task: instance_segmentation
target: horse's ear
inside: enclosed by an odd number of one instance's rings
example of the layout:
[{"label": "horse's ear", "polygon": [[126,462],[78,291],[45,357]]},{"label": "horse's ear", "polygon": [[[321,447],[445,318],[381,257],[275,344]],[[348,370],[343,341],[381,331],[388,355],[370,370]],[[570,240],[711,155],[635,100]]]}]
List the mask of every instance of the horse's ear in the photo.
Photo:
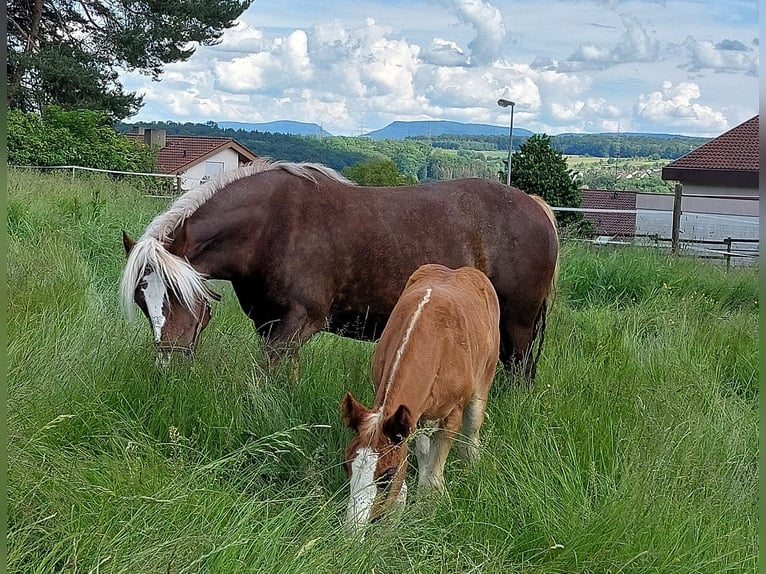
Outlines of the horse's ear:
[{"label": "horse's ear", "polygon": [[128,256],[136,243],[123,229],[122,234],[122,238],[126,256]]},{"label": "horse's ear", "polygon": [[412,431],[413,426],[412,416],[408,408],[404,405],[400,405],[395,413],[383,422],[382,429],[384,434],[395,444],[399,444],[405,440]]},{"label": "horse's ear", "polygon": [[345,422],[348,427],[355,432],[357,432],[365,416],[370,412],[369,409],[355,399],[349,391],[342,400],[340,406],[342,415]]}]

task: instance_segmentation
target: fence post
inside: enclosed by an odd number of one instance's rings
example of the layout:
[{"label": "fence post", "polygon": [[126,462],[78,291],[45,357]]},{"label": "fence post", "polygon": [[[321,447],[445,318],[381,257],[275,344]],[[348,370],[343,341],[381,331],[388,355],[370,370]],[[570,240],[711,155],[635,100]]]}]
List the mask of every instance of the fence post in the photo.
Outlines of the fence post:
[{"label": "fence post", "polygon": [[724,242],[727,246],[727,250],[726,248],[727,253],[726,258],[726,266],[727,272],[730,268],[730,264],[731,256],[730,257],[732,242],[732,238],[728,236],[725,240],[724,238]]},{"label": "fence post", "polygon": [[676,183],[672,219],[672,248],[671,250],[673,254],[679,254],[680,240],[680,225],[682,201],[682,191],[683,187],[681,183]]},{"label": "fence post", "polygon": [[176,195],[180,195],[181,191],[181,179],[180,175],[176,175],[175,181]]}]

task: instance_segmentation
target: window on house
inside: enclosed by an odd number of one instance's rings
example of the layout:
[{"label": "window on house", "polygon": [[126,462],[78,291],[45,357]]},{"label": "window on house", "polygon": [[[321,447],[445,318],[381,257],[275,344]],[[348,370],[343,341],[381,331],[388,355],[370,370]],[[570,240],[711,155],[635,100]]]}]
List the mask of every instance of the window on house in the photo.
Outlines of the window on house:
[{"label": "window on house", "polygon": [[224,171],[224,162],[218,161],[205,161],[205,180],[210,179],[216,177]]}]

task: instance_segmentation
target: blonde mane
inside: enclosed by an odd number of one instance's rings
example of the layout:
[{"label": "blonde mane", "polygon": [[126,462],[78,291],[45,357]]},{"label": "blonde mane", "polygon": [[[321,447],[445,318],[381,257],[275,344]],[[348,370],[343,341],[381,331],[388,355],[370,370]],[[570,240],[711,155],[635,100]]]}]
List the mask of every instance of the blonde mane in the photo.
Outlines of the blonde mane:
[{"label": "blonde mane", "polygon": [[141,239],[148,238],[154,238],[162,242],[167,242],[171,238],[173,231],[225,186],[244,178],[266,171],[282,170],[299,177],[304,178],[316,183],[316,175],[320,174],[339,182],[351,185],[355,184],[334,170],[321,164],[305,162],[297,163],[267,158],[259,158],[254,161],[239,168],[222,173],[215,178],[201,185],[186,192],[174,202],[168,210],[154,219],[146,229]]},{"label": "blonde mane", "polygon": [[130,252],[121,280],[120,291],[121,305],[126,316],[130,318],[134,317],[134,291],[149,267],[158,272],[169,289],[174,292],[184,306],[193,310],[196,300],[209,299],[210,293],[205,282],[205,278],[186,261],[168,252],[164,244],[170,241],[175,230],[218,192],[226,186],[241,179],[266,171],[281,170],[316,183],[318,174],[348,185],[356,185],[334,170],[321,164],[305,162],[299,163],[260,158],[237,169],[226,172],[204,184],[190,190],[179,197],[168,210],[154,218]]}]

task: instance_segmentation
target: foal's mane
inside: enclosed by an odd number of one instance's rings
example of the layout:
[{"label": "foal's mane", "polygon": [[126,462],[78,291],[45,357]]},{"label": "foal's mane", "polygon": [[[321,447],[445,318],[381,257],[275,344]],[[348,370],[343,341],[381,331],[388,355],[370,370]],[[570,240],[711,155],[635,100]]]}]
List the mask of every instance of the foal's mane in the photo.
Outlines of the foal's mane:
[{"label": "foal's mane", "polygon": [[165,247],[178,227],[219,191],[233,182],[263,172],[281,170],[298,177],[317,183],[317,176],[322,175],[335,181],[349,185],[356,185],[334,170],[321,164],[305,162],[299,163],[263,158],[258,159],[237,169],[225,172],[206,183],[187,191],[174,202],[168,210],[154,218],[130,252],[121,280],[120,295],[123,310],[129,318],[134,314],[133,303],[135,290],[149,267],[159,273],[165,283],[188,309],[194,309],[195,301],[211,298],[203,276],[186,261],[170,253]]},{"label": "foal's mane", "polygon": [[385,411],[389,393],[394,383],[404,352],[408,345],[411,336],[425,306],[429,302],[433,289],[429,285],[425,290],[424,294],[411,317],[401,342],[395,354],[393,363],[391,367],[384,391],[383,397],[378,408],[370,412],[367,417],[363,420],[359,434],[365,434],[369,435],[371,440],[375,432],[379,432],[380,425],[383,421],[383,416]]}]

